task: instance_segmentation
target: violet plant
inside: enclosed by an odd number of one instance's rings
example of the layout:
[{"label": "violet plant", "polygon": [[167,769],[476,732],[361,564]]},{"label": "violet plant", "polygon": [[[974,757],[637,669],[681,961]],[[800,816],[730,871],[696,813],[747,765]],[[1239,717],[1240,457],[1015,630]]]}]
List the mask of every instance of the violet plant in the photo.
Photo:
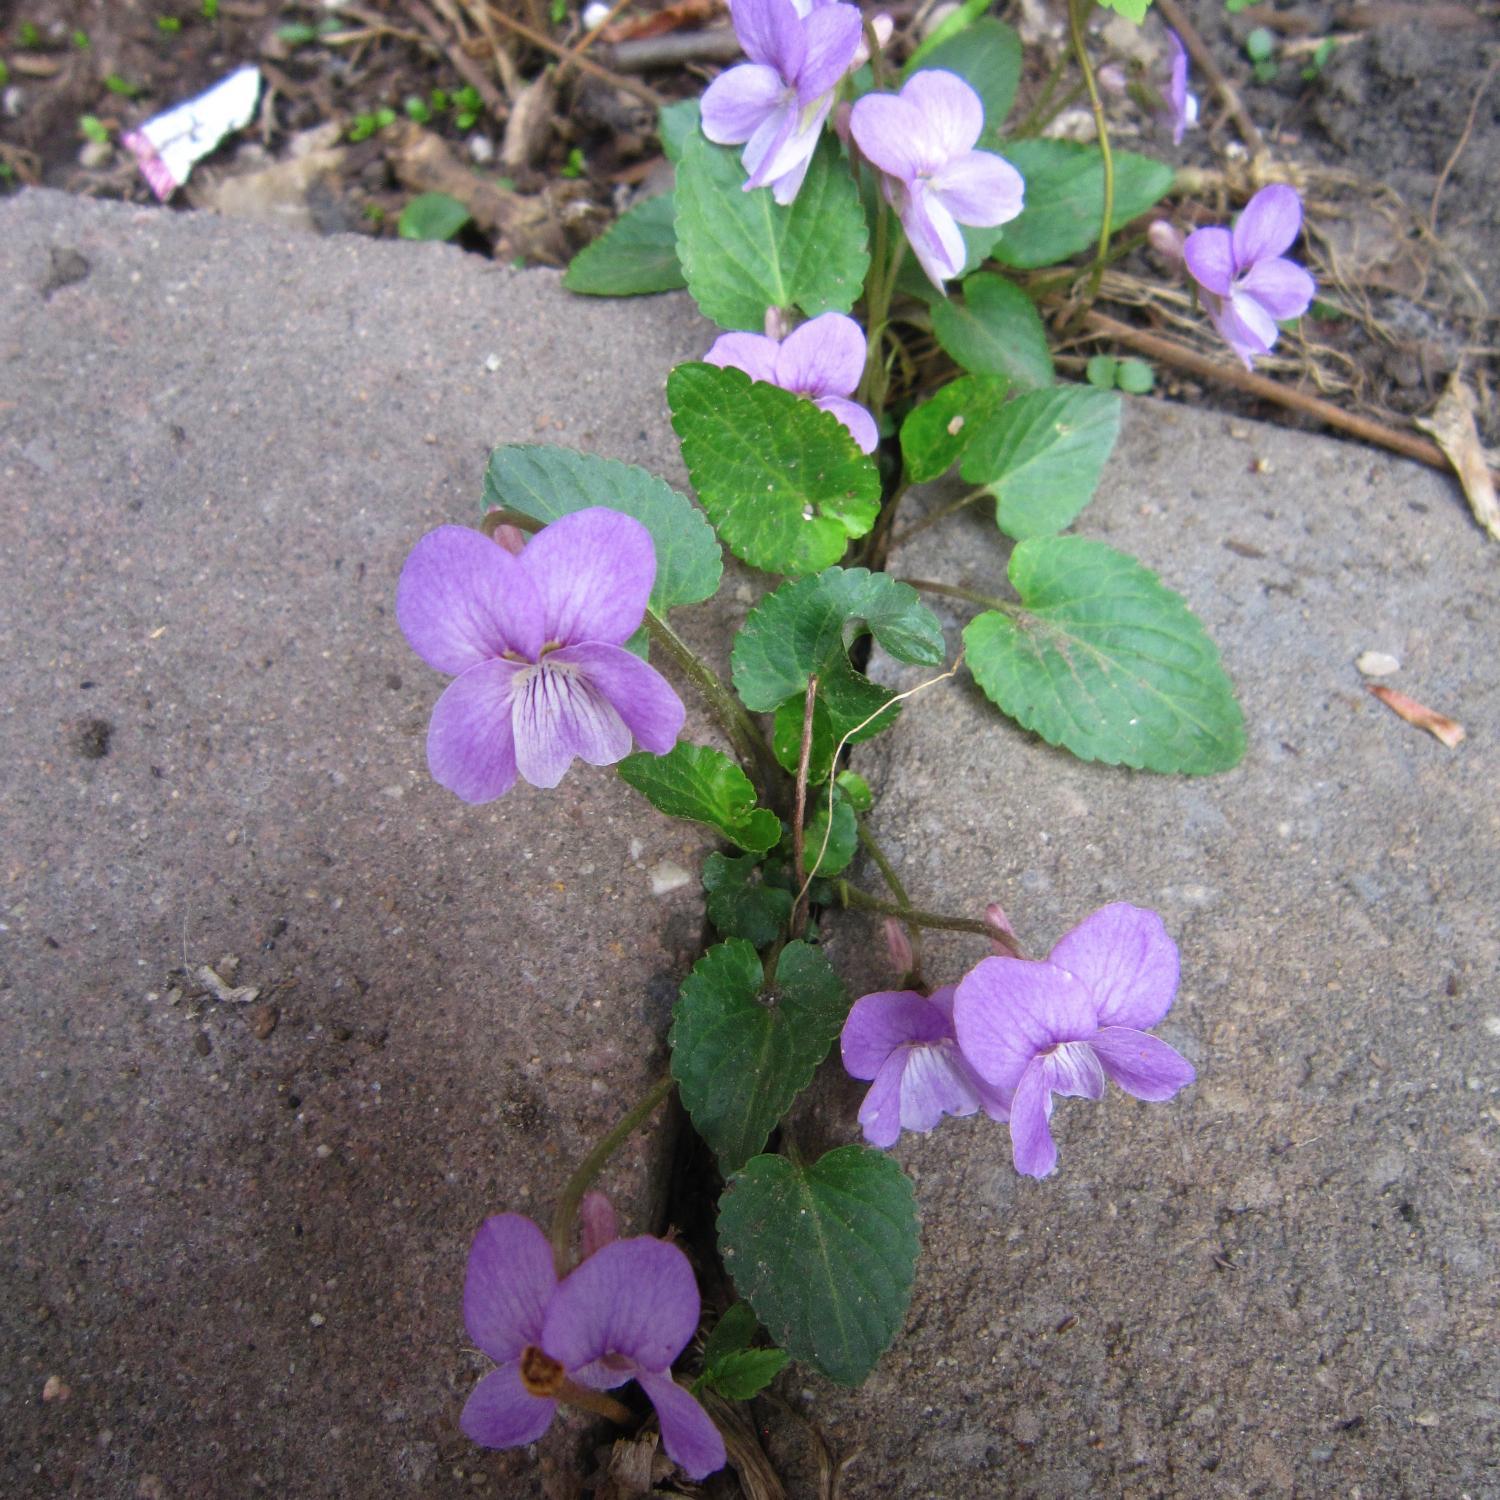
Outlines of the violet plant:
[{"label": "violet plant", "polygon": [[[721,1466],[726,1451],[704,1406],[672,1376],[701,1320],[688,1259],[667,1240],[615,1238],[613,1220],[585,1195],[609,1155],[674,1090],[722,1174],[716,1250],[740,1300],[718,1310],[689,1371],[697,1394],[745,1400],[793,1357],[848,1385],[862,1382],[903,1325],[919,1247],[914,1191],[898,1160],[900,1134],[981,1113],[1027,1176],[1055,1170],[1054,1099],[1102,1096],[1107,1079],[1141,1100],[1167,1100],[1194,1080],[1189,1063],[1153,1034],[1177,993],[1178,952],[1159,916],[1119,900],[1030,961],[999,906],[971,915],[916,907],[870,828],[875,793],[849,762],[855,747],[895,725],[907,699],[867,672],[869,649],[943,677],[965,670],[999,712],[1082,760],[1164,774],[1205,775],[1234,767],[1246,746],[1241,712],[1214,645],[1180,596],[1123,551],[1067,532],[1093,495],[1120,428],[1121,394],[1058,378],[1034,294],[1078,256],[1094,262],[1060,274],[1095,288],[1116,229],[1152,209],[1174,184],[1168,164],[1110,147],[1085,41],[1090,0],[1069,0],[1074,50],[1101,129],[1094,147],[1005,132],[1022,65],[1016,32],[969,3],[895,69],[883,27],[836,0],[732,0],[732,17],[748,58],[660,121],[676,174],[673,195],[641,204],[573,262],[564,284],[586,295],[686,289],[721,334],[668,378],[666,396],[697,503],[637,467],[561,448],[510,444],[489,459],[480,529],[442,527],[417,543],[398,586],[398,620],[423,661],[454,678],[434,708],[428,747],[434,777],[470,802],[504,796],[518,777],[553,788],[574,759],[609,766],[659,812],[708,826],[722,842],[702,869],[707,917],[718,936],[682,982],[670,1033],[671,1071],[577,1168],[557,1204],[549,1235],[511,1212],[487,1220],[474,1244],[464,1310],[471,1337],[498,1365],[471,1396],[462,1427],[476,1442],[503,1447],[537,1440],[563,1401],[626,1421],[630,1411],[602,1392],[634,1380],[653,1404],[665,1452],[695,1479]],[[1198,229],[1186,251],[1209,314],[1241,357],[1265,351],[1311,295],[1311,278],[1284,257],[1301,223],[1295,193],[1265,188],[1233,229]],[[994,585],[985,591],[885,572],[893,520],[910,490],[956,470],[968,488],[956,504],[929,507],[919,526],[981,501],[994,509]],[[688,650],[668,616],[719,591],[725,547],[766,582],[732,644],[728,679]],[[837,1044],[849,1074],[872,1083],[844,1144],[810,1160],[794,1149],[795,1104]],[[897,986],[852,1001],[817,938],[848,909],[884,917]],[[988,946],[957,982],[929,991],[919,961],[924,927],[972,933]],[[698,692],[721,732],[719,744],[687,743],[679,690]],[[974,611],[954,643],[921,595],[955,598]],[[1185,58],[1174,52],[1171,92],[1178,125],[1189,121]],[[885,892],[850,879],[862,847]],[[1138,22],[1149,0],[1111,0]]]}]

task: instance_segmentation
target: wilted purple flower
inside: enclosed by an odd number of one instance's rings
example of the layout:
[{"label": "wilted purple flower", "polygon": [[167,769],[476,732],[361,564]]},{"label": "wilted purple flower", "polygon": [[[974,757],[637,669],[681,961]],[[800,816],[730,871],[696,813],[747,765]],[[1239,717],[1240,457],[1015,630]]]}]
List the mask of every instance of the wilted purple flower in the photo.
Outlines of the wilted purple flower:
[{"label": "wilted purple flower", "polygon": [[894,1145],[902,1129],[923,1133],[933,1130],[944,1115],[967,1116],[981,1109],[993,1119],[1004,1121],[1008,1114],[1000,1093],[982,1080],[960,1052],[953,1021],[955,988],[946,986],[927,998],[913,991],[881,992],[864,996],[853,1004],[840,1037],[845,1070],[853,1077],[874,1080],[857,1114],[866,1140],[881,1149]]},{"label": "wilted purple flower", "polygon": [[428,665],[455,676],[434,707],[426,745],[433,778],[470,803],[501,797],[520,776],[539,788],[556,786],[575,756],[595,765],[613,764],[629,752],[632,735],[653,754],[669,752],[685,719],[683,705],[664,677],[621,645],[640,625],[655,576],[655,551],[647,529],[631,517],[600,507],[567,514],[546,527],[516,556],[475,530],[445,525],[421,538],[406,561],[397,588],[396,616],[411,646]]},{"label": "wilted purple flower", "polygon": [[807,397],[846,426],[863,452],[871,452],[878,444],[878,429],[868,410],[848,399],[860,382],[866,359],[866,338],[858,324],[843,314],[828,311],[802,324],[783,340],[746,332],[721,334],[703,358],[709,364],[740,369],[756,381],[772,384]]},{"label": "wilted purple flower", "polygon": [[1180,144],[1185,131],[1197,124],[1199,112],[1199,100],[1187,90],[1188,56],[1185,47],[1176,32],[1168,28],[1166,33],[1172,54],[1167,96],[1173,127],[1173,144]]},{"label": "wilted purple flower", "polygon": [[885,175],[885,194],[897,211],[913,250],[927,275],[939,287],[962,272],[967,252],[959,224],[995,227],[1015,218],[1023,208],[1024,181],[1018,171],[995,153],[973,150],[983,127],[983,104],[965,80],[946,70],[922,70],[913,75],[897,95],[867,94],[855,103],[849,126],[860,151]]},{"label": "wilted purple flower", "polygon": [[472,1340],[499,1365],[479,1382],[462,1411],[460,1426],[473,1441],[491,1448],[515,1447],[535,1441],[547,1430],[561,1400],[586,1404],[588,1391],[608,1390],[635,1378],[657,1410],[664,1450],[691,1477],[697,1480],[725,1465],[725,1447],[716,1426],[698,1402],[672,1378],[671,1365],[697,1329],[701,1301],[687,1258],[677,1246],[649,1237],[613,1241],[586,1259],[559,1283],[546,1237],[531,1220],[513,1213],[490,1217],[476,1235],[469,1258],[464,1297],[465,1324]]},{"label": "wilted purple flower", "polygon": [[1301,316],[1316,294],[1316,282],[1305,269],[1282,256],[1299,234],[1303,207],[1294,188],[1276,183],[1255,193],[1231,229],[1216,227],[1198,229],[1186,238],[1183,253],[1189,271],[1198,284],[1204,306],[1216,328],[1249,370],[1255,358],[1268,352],[1276,343],[1279,322]]},{"label": "wilted purple flower", "polygon": [[1157,913],[1118,902],[1093,913],[1058,942],[1045,962],[993,957],[982,960],[958,985],[954,1011],[955,1030],[962,1053],[978,1074],[1009,1101],[1014,1166],[1020,1173],[1043,1178],[1055,1169],[1057,1152],[1049,1127],[1053,1094],[1100,1099],[1107,1076],[1128,1093],[1145,1100],[1166,1100],[1196,1077],[1192,1066],[1170,1046],[1145,1032],[1166,1016],[1175,995],[1179,973],[1178,952]]},{"label": "wilted purple flower", "polygon": [[713,142],[729,145],[747,144],[741,159],[749,175],[746,191],[770,184],[777,204],[790,204],[800,188],[833,101],[834,88],[852,65],[861,37],[861,15],[854,5],[812,0],[731,0],[731,16],[741,44],[751,61],[729,69],[713,81],[701,100],[700,115],[704,134]]}]

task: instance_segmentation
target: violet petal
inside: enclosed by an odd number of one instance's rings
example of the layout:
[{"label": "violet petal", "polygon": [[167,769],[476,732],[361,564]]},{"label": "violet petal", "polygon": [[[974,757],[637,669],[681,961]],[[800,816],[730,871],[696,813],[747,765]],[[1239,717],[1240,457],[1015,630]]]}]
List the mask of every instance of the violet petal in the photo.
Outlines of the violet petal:
[{"label": "violet petal", "polygon": [[1057,1149],[1049,1127],[1052,1105],[1051,1094],[1045,1083],[1042,1059],[1037,1059],[1025,1070],[1012,1100],[1010,1123],[1014,1165],[1018,1173],[1039,1178],[1048,1176],[1056,1169]]},{"label": "violet petal", "polygon": [[661,1374],[639,1369],[635,1377],[650,1399],[657,1413],[664,1451],[691,1479],[700,1480],[725,1466],[727,1456],[723,1438],[709,1414],[691,1394],[676,1383],[669,1371]]},{"label": "violet petal", "polygon": [[613,765],[630,752],[631,733],[614,707],[581,671],[546,664],[530,670],[517,681],[513,717],[516,763],[521,776],[537,788],[556,787],[576,756],[593,765]]},{"label": "violet petal", "polygon": [[1126,903],[1113,903],[1097,910],[1067,933],[1053,948],[1047,961],[1072,973],[1084,983],[1095,1002],[1099,1026],[1130,1026],[1145,1031],[1161,1020],[1171,1007],[1179,981],[1178,951],[1158,913]]},{"label": "violet petal", "polygon": [[406,560],[397,587],[395,615],[409,643],[424,662],[442,672],[457,675],[477,663],[513,650],[534,660],[543,642],[541,612],[533,585],[516,558],[478,531],[458,526],[443,526],[421,537]]},{"label": "violet petal", "polygon": [[514,684],[517,674],[528,669],[524,665],[496,658],[471,667],[448,685],[432,710],[426,745],[429,769],[437,782],[470,803],[483,803],[502,796],[516,782],[517,766],[513,729]]},{"label": "violet petal", "polygon": [[859,9],[851,4],[825,3],[816,7],[806,16],[802,27],[806,45],[805,59],[796,77],[799,101],[805,106],[820,96],[832,90],[849,70],[861,38],[862,22]]},{"label": "violet petal", "polygon": [[850,118],[850,131],[863,155],[881,171],[903,181],[911,181],[921,172],[936,164],[926,152],[921,120],[914,107],[899,95],[867,94],[855,102]]},{"label": "violet petal", "polygon": [[1090,1042],[1105,1072],[1121,1089],[1137,1098],[1150,1101],[1165,1101],[1196,1078],[1195,1069],[1180,1053],[1158,1038],[1127,1027],[1111,1026],[1101,1030]]},{"label": "violet petal", "polygon": [[545,641],[571,644],[588,640],[618,645],[630,637],[641,623],[656,573],[655,549],[648,529],[633,517],[602,507],[592,507],[565,515],[549,524],[529,542],[518,561],[535,586],[542,603],[542,625]]},{"label": "violet petal", "polygon": [[[548,655],[547,662],[575,667],[607,701],[642,748],[660,756],[674,747],[685,720],[685,706],[668,682],[656,669],[622,647],[596,643],[587,643],[562,649]],[[579,749],[578,755],[593,764],[612,764],[619,756],[599,760]]]},{"label": "violet petal", "polygon": [[1284,184],[1271,184],[1257,192],[1249,201],[1233,228],[1233,251],[1238,267],[1243,270],[1262,260],[1280,257],[1294,242],[1300,231],[1302,219],[1302,203],[1295,190]]},{"label": "violet petal", "polygon": [[1293,262],[1282,258],[1261,261],[1240,277],[1235,289],[1236,302],[1240,293],[1252,297],[1274,321],[1279,322],[1299,317],[1306,312],[1316,293],[1316,281],[1305,269]]},{"label": "violet petal", "polygon": [[1096,1029],[1094,1004],[1086,986],[1072,974],[1047,962],[988,956],[980,961],[958,985],[953,1018],[961,1051],[982,1079],[1001,1090],[1017,1089],[1033,1057],[1058,1043],[1091,1039]]},{"label": "violet petal", "polygon": [[716,78],[703,95],[700,108],[702,130],[709,140],[719,144],[736,145],[746,142],[781,102],[786,85],[774,68],[759,63],[746,63],[730,68]]},{"label": "violet petal", "polygon": [[830,412],[847,428],[862,451],[869,454],[878,446],[879,434],[875,421],[867,409],[843,397],[831,396],[817,399],[815,403],[820,409]]},{"label": "violet petal", "polygon": [[957,156],[931,178],[930,189],[959,223],[980,227],[993,227],[1009,222],[1021,213],[1024,203],[1024,179],[1012,165],[999,156],[989,152],[971,151]]},{"label": "violet petal", "polygon": [[1203,287],[1221,297],[1229,294],[1236,270],[1233,243],[1230,232],[1223,227],[1200,228],[1188,235],[1183,245],[1183,257],[1192,276]]},{"label": "violet petal", "polygon": [[880,1149],[888,1149],[896,1143],[901,1131],[902,1084],[910,1048],[902,1043],[891,1052],[873,1075],[874,1081],[861,1102],[857,1115],[857,1119],[867,1143]]},{"label": "violet petal", "polygon": [[804,61],[806,48],[801,19],[790,0],[731,0],[730,11],[735,31],[748,57],[754,62],[771,66],[789,83],[795,78]]},{"label": "violet petal", "polygon": [[957,222],[939,198],[931,192],[926,182],[919,181],[913,184],[899,215],[912,249],[925,273],[941,289],[945,282],[961,274],[967,260],[967,248]]},{"label": "violet petal", "polygon": [[925,69],[913,74],[901,90],[900,97],[917,110],[922,121],[924,148],[935,166],[971,150],[979,138],[984,123],[982,102],[974,89],[958,75],[942,69]]},{"label": "violet petal", "polygon": [[856,1000],[850,1010],[841,1034],[841,1055],[846,1070],[852,1077],[873,1080],[885,1062],[899,1047],[914,1041],[931,1041],[954,1036],[950,1007],[947,1013],[927,998],[913,991],[871,993]]},{"label": "violet petal", "polygon": [[465,1326],[475,1345],[498,1363],[517,1360],[525,1346],[538,1343],[546,1308],[557,1282],[551,1248],[539,1227],[527,1217],[509,1213],[489,1217],[475,1235],[468,1261],[463,1300]]},{"label": "violet petal", "polygon": [[839,312],[826,312],[800,325],[780,344],[776,358],[776,385],[814,398],[829,396],[848,397],[858,385],[864,371],[867,347],[864,332],[854,320]]},{"label": "violet petal", "polygon": [[460,1429],[473,1441],[485,1447],[504,1448],[524,1445],[540,1438],[550,1425],[557,1408],[555,1400],[532,1396],[524,1387],[517,1363],[508,1363],[492,1371],[479,1382],[466,1403],[460,1418]]},{"label": "violet petal", "polygon": [[746,332],[733,332],[720,335],[703,357],[704,362],[720,367],[737,368],[749,375],[752,380],[776,385],[778,342],[764,335]]},{"label": "violet petal", "polygon": [[1090,1042],[1062,1043],[1043,1057],[1043,1079],[1051,1093],[1066,1097],[1081,1097],[1096,1101],[1102,1097],[1105,1089],[1105,1072]]}]

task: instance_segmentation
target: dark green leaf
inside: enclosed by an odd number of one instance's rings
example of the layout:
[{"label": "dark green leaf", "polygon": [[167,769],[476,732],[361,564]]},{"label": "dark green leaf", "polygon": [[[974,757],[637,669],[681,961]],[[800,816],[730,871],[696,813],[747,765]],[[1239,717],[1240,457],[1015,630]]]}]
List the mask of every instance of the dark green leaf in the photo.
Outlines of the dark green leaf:
[{"label": "dark green leaf", "polygon": [[740,149],[713,145],[698,131],[683,139],[676,181],[678,253],[688,288],[704,315],[724,328],[763,331],[766,309],[797,307],[810,316],[832,309],[847,313],[861,293],[869,261],[866,224],[854,180],[831,132],[824,137],[794,202],[784,207],[774,202],[770,187],[744,192],[746,175],[739,159]]},{"label": "dark green leaf", "polygon": [[710,1370],[713,1365],[731,1355],[744,1351],[750,1347],[759,1326],[758,1320],[748,1303],[741,1301],[730,1304],[705,1340],[703,1356],[705,1368]]},{"label": "dark green leaf", "polygon": [[945,351],[970,374],[1005,377],[1023,390],[1050,385],[1053,379],[1053,366],[1045,330],[1032,302],[1020,288],[999,275],[980,272],[971,276],[963,283],[964,301],[947,300],[934,302],[931,310],[934,332]]},{"label": "dark green leaf", "polygon": [[730,856],[715,852],[707,855],[702,873],[709,919],[722,937],[740,937],[760,948],[767,947],[780,936],[791,915],[794,895],[788,890],[765,882],[763,870],[755,855]]},{"label": "dark green leaf", "polygon": [[733,938],[707,951],[682,985],[671,1034],[673,1077],[696,1128],[716,1153],[726,1174],[739,1168],[757,1151],[826,1055],[847,1014],[847,996],[821,951],[799,940],[787,944],[779,956],[775,985],[768,994],[760,957],[751,942]]},{"label": "dark green leaf", "polygon": [[564,448],[548,446],[506,445],[493,450],[485,475],[484,507],[508,507],[545,522],[584,508],[603,506],[632,516],[648,528],[655,546],[657,569],[650,606],[658,612],[709,598],[717,591],[722,573],[722,555],[709,524],[692,503],[657,477],[637,467]]},{"label": "dark green leaf", "polygon": [[718,1224],[721,1253],[734,1281],[778,1344],[840,1383],[853,1386],[864,1380],[899,1331],[906,1315],[919,1245],[914,1197],[910,1182],[891,1157],[865,1146],[851,1145],[833,1150],[808,1166],[777,1156],[757,1156],[733,1179],[722,1199]]},{"label": "dark green leaf", "polygon": [[836,779],[838,786],[857,813],[868,812],[873,804],[873,793],[867,781],[856,772],[846,770],[839,773]]},{"label": "dark green leaf", "polygon": [[1085,759],[1162,772],[1205,774],[1232,768],[1244,754],[1245,736],[1241,712],[1214,645],[1185,602],[1139,563],[1100,542],[1073,537],[1049,537],[1019,542],[1012,555],[1008,575],[1022,602],[1015,612],[988,611],[973,619],[964,632],[969,667],[986,696],[1027,729]]},{"label": "dark green leaf", "polygon": [[563,278],[564,287],[578,294],[612,296],[647,294],[682,288],[685,284],[676,254],[675,207],[671,193],[648,199],[633,206],[598,239],[574,256]]},{"label": "dark green leaf", "polygon": [[[892,692],[857,673],[840,654],[830,658],[819,675],[809,760],[809,782],[815,785],[827,779],[833,767],[833,760],[846,736],[849,744],[865,741],[893,726],[901,709]],[[772,749],[780,765],[794,774],[799,766],[805,707],[805,691],[786,699],[775,712]]]},{"label": "dark green leaf", "polygon": [[434,192],[422,194],[410,200],[402,209],[398,223],[398,235],[404,239],[426,241],[445,241],[451,239],[469,220],[471,215],[467,206],[450,195]]},{"label": "dark green leaf", "polygon": [[809,799],[809,812],[804,835],[805,868],[809,872],[829,879],[840,874],[852,860],[858,848],[857,822],[853,810],[841,793],[835,793],[830,832],[828,792],[825,786]]},{"label": "dark green leaf", "polygon": [[728,1400],[743,1401],[751,1399],[767,1386],[789,1361],[790,1357],[784,1350],[768,1348],[741,1351],[727,1356],[705,1372],[706,1383]]},{"label": "dark green leaf", "polygon": [[1020,539],[1058,532],[1070,524],[1091,499],[1119,431],[1121,402],[1118,395],[1078,384],[1028,393],[1013,400],[980,426],[963,457],[961,472],[968,483],[987,486],[997,497],[997,523],[1007,534]]},{"label": "dark green leaf", "polygon": [[986,148],[998,138],[998,132],[1014,100],[1022,65],[1022,47],[1015,29],[993,17],[981,17],[930,48],[925,43],[903,69],[903,83],[917,71],[936,68],[952,72],[964,78],[978,94],[984,106],[985,131],[979,145]]},{"label": "dark green leaf", "polygon": [[660,756],[639,751],[618,762],[619,776],[665,814],[707,824],[744,849],[760,854],[772,848],[781,838],[781,823],[773,812],[755,807],[755,789],[740,767],[720,750],[679,741],[669,753]]},{"label": "dark green leaf", "polygon": [[[1103,160],[1097,147],[1040,138],[1007,142],[1002,152],[1025,178],[1025,206],[1020,216],[1004,226],[1004,234],[993,251],[996,258],[1013,267],[1032,268],[1055,264],[1097,243],[1103,216]],[[1112,232],[1147,211],[1171,188],[1175,174],[1169,165],[1131,152],[1116,150],[1113,154],[1115,185]]]},{"label": "dark green leaf", "polygon": [[724,542],[736,556],[758,568],[781,573],[815,572],[839,560],[851,539],[866,534],[878,513],[880,490],[879,472],[839,421],[804,398],[766,383],[752,382],[741,370],[694,363],[677,366],[668,378],[668,400],[686,464],[699,497]]},{"label": "dark green leaf", "polygon": [[972,376],[954,380],[908,414],[901,425],[900,440],[908,478],[915,483],[923,483],[942,476],[959,458],[982,423],[1003,407],[1011,382],[999,376]]}]

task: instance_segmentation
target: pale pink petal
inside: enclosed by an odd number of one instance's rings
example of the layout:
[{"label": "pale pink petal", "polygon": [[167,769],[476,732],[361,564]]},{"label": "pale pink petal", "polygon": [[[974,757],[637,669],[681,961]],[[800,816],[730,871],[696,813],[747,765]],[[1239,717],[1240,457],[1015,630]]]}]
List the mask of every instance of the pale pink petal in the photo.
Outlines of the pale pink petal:
[{"label": "pale pink petal", "polygon": [[1002,1091],[1018,1088],[1023,1073],[1038,1054],[1061,1042],[1088,1040],[1096,1031],[1094,1003],[1085,985],[1074,976],[1050,963],[992,956],[981,960],[958,985],[953,1018],[961,1051],[982,1079]]},{"label": "pale pink petal", "polygon": [[1299,235],[1302,219],[1302,204],[1295,190],[1284,184],[1273,184],[1259,190],[1249,201],[1233,228],[1233,249],[1237,266],[1243,270],[1262,260],[1280,257]]},{"label": "pale pink petal", "polygon": [[1049,962],[1075,975],[1088,989],[1095,1004],[1099,1026],[1125,1026],[1145,1031],[1158,1023],[1171,1007],[1179,981],[1179,953],[1157,912],[1121,902],[1098,909],[1059,940],[1047,958]]},{"label": "pale pink petal", "polygon": [[817,400],[815,404],[821,409],[830,412],[847,428],[863,452],[870,453],[878,446],[879,434],[875,421],[867,409],[842,397],[825,397]]},{"label": "pale pink petal", "polygon": [[861,16],[857,6],[841,3],[828,3],[813,9],[802,24],[807,53],[796,79],[799,101],[805,106],[831,90],[850,69],[862,34]]},{"label": "pale pink petal", "polygon": [[1304,268],[1287,259],[1276,258],[1259,262],[1240,278],[1236,288],[1236,300],[1240,294],[1253,298],[1271,318],[1278,322],[1294,319],[1305,313],[1316,293],[1316,281]]},{"label": "pale pink petal", "polygon": [[486,1375],[471,1394],[460,1417],[460,1429],[473,1441],[485,1447],[504,1448],[519,1446],[536,1441],[549,1427],[558,1405],[554,1400],[531,1395],[523,1384],[517,1363],[507,1363]]},{"label": "pale pink petal", "polygon": [[440,671],[457,675],[479,662],[513,650],[533,660],[543,644],[541,612],[535,589],[515,558],[482,533],[465,527],[444,525],[421,538],[407,558],[397,586],[396,617],[410,645],[427,664]]},{"label": "pale pink petal", "polygon": [[881,1149],[888,1149],[897,1142],[901,1129],[902,1080],[907,1063],[907,1046],[899,1045],[886,1058],[873,1075],[874,1081],[861,1103],[857,1116],[864,1137],[869,1144]]},{"label": "pale pink petal", "polygon": [[1105,1073],[1124,1091],[1140,1099],[1151,1101],[1166,1100],[1195,1079],[1195,1069],[1181,1054],[1160,1039],[1126,1027],[1112,1026],[1101,1030],[1089,1043],[1097,1055]]},{"label": "pale pink petal", "polygon": [[915,73],[901,90],[900,97],[916,108],[922,118],[924,137],[935,163],[943,163],[972,149],[984,127],[983,106],[977,92],[963,79],[947,70],[927,69]]},{"label": "pale pink petal", "polygon": [[657,1413],[664,1451],[692,1480],[699,1480],[724,1467],[727,1457],[723,1438],[711,1417],[691,1394],[676,1383],[669,1372],[657,1374],[643,1369],[637,1371],[636,1378],[650,1399]]},{"label": "pale pink petal", "polygon": [[763,64],[747,63],[728,69],[709,86],[701,101],[701,124],[706,137],[717,144],[736,145],[747,141],[781,102],[787,87],[776,70]]},{"label": "pale pink petal", "polygon": [[529,1219],[513,1213],[489,1217],[475,1235],[468,1261],[463,1303],[465,1327],[478,1348],[500,1363],[517,1360],[526,1346],[538,1343],[546,1308],[557,1282],[551,1248],[539,1227]]},{"label": "pale pink petal", "polygon": [[994,153],[971,151],[957,156],[930,179],[930,189],[959,223],[980,227],[993,227],[1009,222],[1020,214],[1024,205],[1024,179],[1012,165]]},{"label": "pale pink petal", "polygon": [[914,106],[902,97],[888,94],[867,94],[855,102],[850,118],[850,132],[863,155],[880,170],[900,180],[908,181],[941,163],[927,151],[921,119]]},{"label": "pale pink petal", "polygon": [[529,670],[516,688],[513,718],[515,762],[522,777],[537,788],[556,787],[576,756],[594,765],[615,764],[629,752],[632,735],[618,712],[584,673],[569,666],[551,666],[546,659],[542,666]]},{"label": "pale pink petal", "polygon": [[529,542],[518,561],[531,579],[540,598],[544,641],[566,644],[595,640],[620,645],[640,626],[656,573],[656,559],[650,532],[634,518],[601,506],[570,513],[549,524]]},{"label": "pale pink petal", "polygon": [[1052,1096],[1044,1081],[1042,1060],[1037,1059],[1024,1072],[1011,1104],[1010,1128],[1015,1169],[1021,1174],[1041,1178],[1050,1175],[1056,1168],[1057,1150],[1049,1126],[1052,1109]]},{"label": "pale pink petal", "polygon": [[451,683],[437,701],[430,720],[427,742],[428,766],[435,780],[467,802],[480,803],[495,799],[510,789],[516,779],[517,767],[513,729],[514,678],[528,667],[496,658],[470,668]]},{"label": "pale pink petal", "polygon": [[[658,755],[667,753],[675,744],[685,719],[685,706],[665,678],[645,661],[621,647],[591,643],[562,649],[547,656],[547,662],[570,666],[605,698],[641,747]],[[579,755],[595,764],[610,764],[619,756],[597,761],[580,749]]]},{"label": "pale pink petal", "polygon": [[1188,235],[1183,245],[1183,256],[1190,272],[1199,285],[1220,297],[1229,295],[1236,269],[1233,244],[1230,232],[1222,227],[1201,228]]},{"label": "pale pink petal", "polygon": [[806,47],[801,19],[790,0],[731,0],[731,18],[738,37],[750,61],[771,66],[789,83],[794,80],[804,61]]},{"label": "pale pink petal", "polygon": [[703,358],[704,362],[720,367],[739,368],[753,380],[776,385],[778,342],[764,335],[745,332],[731,332],[719,336]]},{"label": "pale pink petal", "polygon": [[858,385],[864,370],[867,346],[864,332],[854,320],[839,312],[826,312],[800,325],[780,345],[776,357],[776,383],[783,388],[813,397],[850,395]]},{"label": "pale pink petal", "polygon": [[945,282],[962,274],[967,258],[967,249],[959,226],[942,202],[930,192],[926,183],[919,181],[912,187],[900,212],[900,218],[913,251],[929,278],[941,289]]}]

